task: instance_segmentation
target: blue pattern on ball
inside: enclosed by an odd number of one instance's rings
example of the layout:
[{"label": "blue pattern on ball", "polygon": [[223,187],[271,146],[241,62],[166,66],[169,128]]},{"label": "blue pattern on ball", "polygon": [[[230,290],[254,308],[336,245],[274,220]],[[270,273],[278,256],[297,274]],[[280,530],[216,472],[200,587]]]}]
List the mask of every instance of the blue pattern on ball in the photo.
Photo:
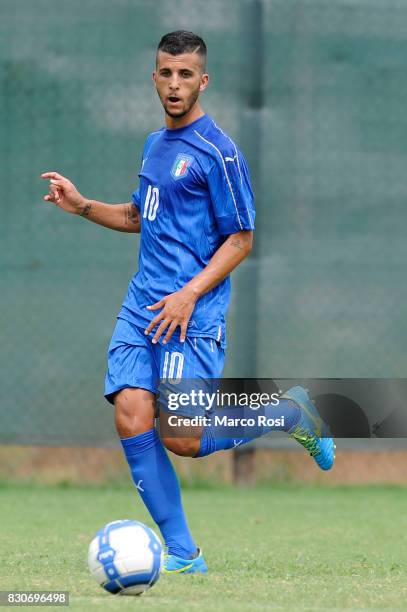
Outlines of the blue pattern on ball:
[{"label": "blue pattern on ball", "polygon": [[[152,530],[144,524],[138,521],[128,519],[112,522],[97,532],[99,550],[97,556],[97,560],[102,564],[108,581],[103,586],[104,589],[113,594],[117,594],[125,588],[133,586],[141,586],[145,585],[149,587],[153,586],[160,576],[161,558],[162,547],[160,543]],[[115,530],[132,525],[137,526],[142,528],[149,538],[149,548],[153,554],[153,563],[152,570],[147,572],[142,572],[121,576],[114,562],[116,554],[116,551],[110,546],[110,533]]]}]

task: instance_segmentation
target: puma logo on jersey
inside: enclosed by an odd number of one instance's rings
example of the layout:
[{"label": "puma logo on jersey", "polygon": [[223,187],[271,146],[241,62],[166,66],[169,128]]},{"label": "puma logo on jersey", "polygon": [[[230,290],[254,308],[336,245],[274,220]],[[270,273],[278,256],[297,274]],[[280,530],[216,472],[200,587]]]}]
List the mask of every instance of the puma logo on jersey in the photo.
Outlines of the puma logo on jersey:
[{"label": "puma logo on jersey", "polygon": [[223,159],[227,162],[233,162],[236,160],[234,159],[238,159],[237,158],[236,154],[234,157],[226,157]]},{"label": "puma logo on jersey", "polygon": [[139,480],[137,484],[135,483],[136,488],[141,492],[144,492],[144,490],[141,485],[143,481],[142,479],[140,480]]}]

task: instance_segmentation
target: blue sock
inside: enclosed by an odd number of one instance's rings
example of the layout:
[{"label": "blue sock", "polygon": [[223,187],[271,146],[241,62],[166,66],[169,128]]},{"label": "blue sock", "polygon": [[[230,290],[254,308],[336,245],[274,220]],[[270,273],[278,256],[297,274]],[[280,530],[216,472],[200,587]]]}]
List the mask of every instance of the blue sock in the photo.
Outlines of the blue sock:
[{"label": "blue sock", "polygon": [[130,438],[120,439],[131,471],[132,477],[143,501],[157,525],[160,529],[169,553],[185,559],[192,558],[197,551],[197,547],[190,533],[183,510],[179,483],[177,477],[159,436],[155,428]]},{"label": "blue sock", "polygon": [[[237,409],[229,408],[225,410],[219,410],[215,412],[211,419],[211,424],[204,427],[201,439],[200,449],[196,457],[202,457],[211,454],[220,450],[228,450],[247,443],[254,439],[272,431],[283,431],[288,432],[297,424],[300,419],[301,413],[300,409],[292,400],[280,399],[278,405],[268,405],[254,411],[249,408],[238,407]],[[221,427],[214,425],[214,415],[220,416],[225,415],[231,418],[244,415],[247,419],[251,417],[256,418],[260,415],[264,416],[268,419],[280,418],[280,424],[271,426],[258,426],[247,428],[238,427],[234,428]],[[229,434],[228,438],[221,434]],[[233,435],[233,428],[237,435]]]}]

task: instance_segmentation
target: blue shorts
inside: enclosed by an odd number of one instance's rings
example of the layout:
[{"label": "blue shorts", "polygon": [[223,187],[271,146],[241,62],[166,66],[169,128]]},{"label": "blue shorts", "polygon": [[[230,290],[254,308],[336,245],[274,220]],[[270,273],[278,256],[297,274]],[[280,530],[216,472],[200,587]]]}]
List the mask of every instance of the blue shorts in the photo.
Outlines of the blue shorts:
[{"label": "blue shorts", "polygon": [[165,332],[156,344],[152,344],[153,332],[146,336],[143,329],[126,320],[118,318],[108,350],[108,369],[105,379],[105,397],[113,405],[115,393],[124,388],[142,388],[157,394],[162,384],[162,380],[183,379],[207,381],[213,379],[220,379],[224,366],[225,352],[218,342],[210,338],[202,337],[189,337],[182,343],[173,336],[166,345],[162,344]]}]

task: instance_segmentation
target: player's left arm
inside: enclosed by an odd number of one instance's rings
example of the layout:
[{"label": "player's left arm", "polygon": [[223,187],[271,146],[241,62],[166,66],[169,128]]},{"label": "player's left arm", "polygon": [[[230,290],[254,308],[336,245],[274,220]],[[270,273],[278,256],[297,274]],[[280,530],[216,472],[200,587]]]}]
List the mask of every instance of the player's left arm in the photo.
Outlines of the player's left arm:
[{"label": "player's left arm", "polygon": [[165,297],[158,302],[148,307],[149,310],[156,310],[162,308],[161,312],[153,318],[144,333],[149,334],[155,326],[159,325],[151,342],[156,343],[166,330],[163,343],[167,343],[177,327],[181,328],[180,338],[181,342],[185,341],[188,323],[198,299],[216,286],[225,278],[245,259],[252,249],[253,239],[253,230],[242,230],[229,236],[214,254],[205,268],[192,279],[180,290]]}]

